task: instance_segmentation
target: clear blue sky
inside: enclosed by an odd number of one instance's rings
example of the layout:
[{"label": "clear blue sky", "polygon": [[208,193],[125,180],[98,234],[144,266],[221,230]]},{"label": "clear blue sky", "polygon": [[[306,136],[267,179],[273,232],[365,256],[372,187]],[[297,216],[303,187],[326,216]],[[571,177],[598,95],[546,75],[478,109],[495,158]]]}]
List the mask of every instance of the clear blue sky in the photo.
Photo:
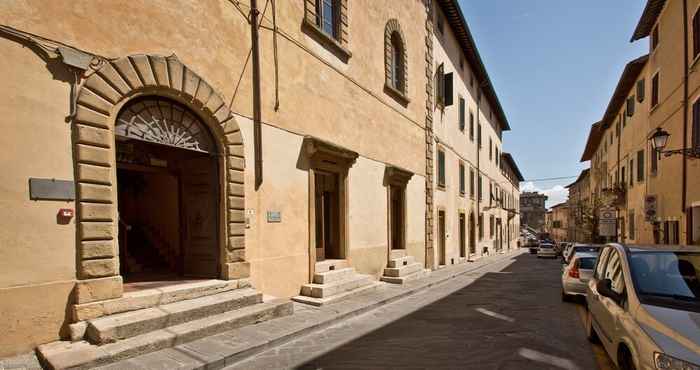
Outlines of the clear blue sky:
[{"label": "clear blue sky", "polygon": [[[645,39],[631,44],[629,40],[647,0],[459,0],[461,7],[476,41],[478,48],[512,128],[504,134],[504,151],[512,153],[526,180],[577,175],[587,164],[579,163],[590,125],[601,118],[625,64],[648,51],[648,44]],[[561,188],[576,179],[525,184],[524,188],[545,190],[551,199],[548,206],[565,199],[565,192]]]}]

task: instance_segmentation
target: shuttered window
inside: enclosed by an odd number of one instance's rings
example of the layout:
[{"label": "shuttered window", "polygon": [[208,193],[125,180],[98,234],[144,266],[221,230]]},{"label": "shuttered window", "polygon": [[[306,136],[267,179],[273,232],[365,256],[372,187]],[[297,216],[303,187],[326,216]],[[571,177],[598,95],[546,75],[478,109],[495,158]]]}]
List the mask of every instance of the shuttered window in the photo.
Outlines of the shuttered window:
[{"label": "shuttered window", "polygon": [[693,130],[692,135],[692,142],[694,148],[700,148],[700,99],[693,104],[692,114],[692,126]]},{"label": "shuttered window", "polygon": [[437,68],[435,76],[435,93],[436,105],[440,107],[444,107],[444,64],[441,63]]},{"label": "shuttered window", "polygon": [[464,132],[465,128],[466,105],[465,99],[464,98],[460,96],[459,99],[459,127],[460,131]]},{"label": "shuttered window", "polygon": [[444,105],[447,106],[451,106],[453,103],[453,73],[451,72],[449,73],[444,74]]},{"label": "shuttered window", "polygon": [[651,106],[652,108],[658,105],[659,101],[659,73],[656,73],[652,78],[652,83],[651,102]]},{"label": "shuttered window", "polygon": [[475,196],[475,174],[473,169],[470,169],[470,197],[473,199]]},{"label": "shuttered window", "polygon": [[631,117],[634,115],[635,109],[635,98],[636,97],[632,96],[627,99],[627,103],[626,110],[627,116]]},{"label": "shuttered window", "polygon": [[440,187],[444,188],[445,186],[445,154],[443,150],[438,150],[438,187]]},{"label": "shuttered window", "polygon": [[693,58],[696,58],[700,53],[700,9],[698,9],[693,17],[692,29],[693,35]]},{"label": "shuttered window", "polygon": [[637,181],[639,182],[643,182],[644,180],[644,176],[645,168],[644,164],[645,154],[644,150],[641,150],[637,152]]},{"label": "shuttered window", "polygon": [[459,190],[461,195],[465,195],[465,171],[464,164],[460,162],[459,165]]},{"label": "shuttered window", "polygon": [[651,35],[651,51],[655,50],[658,46],[660,41],[659,39],[660,35],[659,27],[658,25],[653,28]]},{"label": "shuttered window", "polygon": [[470,111],[469,116],[469,137],[472,142],[474,141],[474,133],[475,135],[474,128],[474,116],[473,112]]},{"label": "shuttered window", "polygon": [[637,94],[637,101],[641,103],[642,102],[644,101],[645,97],[645,80],[643,79],[638,81],[637,82],[636,92]]}]

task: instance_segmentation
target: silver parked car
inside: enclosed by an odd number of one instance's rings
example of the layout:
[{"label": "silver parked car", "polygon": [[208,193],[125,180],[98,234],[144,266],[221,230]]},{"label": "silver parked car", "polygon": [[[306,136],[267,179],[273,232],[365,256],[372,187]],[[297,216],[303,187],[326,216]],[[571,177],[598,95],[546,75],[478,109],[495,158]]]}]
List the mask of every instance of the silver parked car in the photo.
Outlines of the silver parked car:
[{"label": "silver parked car", "polygon": [[571,260],[569,264],[563,266],[562,281],[562,301],[569,301],[572,296],[585,296],[588,283],[588,281],[592,276],[597,257],[597,253],[583,252],[578,254]]},{"label": "silver parked car", "polygon": [[632,369],[651,370],[669,369],[700,370],[700,246],[626,246],[618,244],[608,244],[601,252],[592,277],[588,283],[586,300],[588,305],[586,328],[589,339],[600,341],[615,364],[622,370]]},{"label": "silver parked car", "polygon": [[557,253],[555,249],[553,244],[547,243],[540,243],[540,244],[537,250],[537,258],[546,257],[552,258],[556,258],[557,257]]}]

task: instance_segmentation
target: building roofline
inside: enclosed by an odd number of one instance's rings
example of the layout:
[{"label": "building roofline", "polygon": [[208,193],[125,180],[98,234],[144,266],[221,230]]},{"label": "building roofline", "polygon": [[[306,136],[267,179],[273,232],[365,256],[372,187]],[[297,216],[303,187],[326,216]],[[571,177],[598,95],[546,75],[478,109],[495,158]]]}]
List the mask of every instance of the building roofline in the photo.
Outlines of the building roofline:
[{"label": "building roofline", "polygon": [[572,183],[564,187],[567,188],[567,189],[575,185],[585,178],[585,177],[589,175],[590,171],[590,167],[586,169],[582,170],[577,179]]},{"label": "building roofline", "polygon": [[506,152],[502,152],[501,154],[502,160],[504,160],[511,168],[520,182],[524,181],[524,178],[518,167],[511,154]]},{"label": "building roofline", "polygon": [[501,129],[508,132],[511,128],[486,70],[485,66],[476,46],[474,39],[459,5],[457,0],[437,0],[438,4],[444,12],[449,23],[456,36],[469,63],[474,69],[479,84],[483,89],[487,98],[495,111],[500,123]]},{"label": "building roofline", "polygon": [[630,42],[633,42],[649,36],[656,22],[666,3],[666,0],[648,0],[646,5],[630,40]]},{"label": "building roofline", "polygon": [[564,202],[557,204],[550,207],[549,209],[550,211],[556,208],[557,208],[561,207],[566,206],[568,207],[568,203],[567,202]]},{"label": "building roofline", "polygon": [[591,160],[601,140],[602,136],[602,131],[601,129],[602,121],[594,123],[591,127],[586,144],[584,151],[581,158],[580,162],[583,162]]},{"label": "building roofline", "polygon": [[602,129],[608,128],[616,117],[620,108],[625,101],[630,91],[636,82],[639,75],[649,59],[649,53],[627,63],[623,71],[602,119]]}]

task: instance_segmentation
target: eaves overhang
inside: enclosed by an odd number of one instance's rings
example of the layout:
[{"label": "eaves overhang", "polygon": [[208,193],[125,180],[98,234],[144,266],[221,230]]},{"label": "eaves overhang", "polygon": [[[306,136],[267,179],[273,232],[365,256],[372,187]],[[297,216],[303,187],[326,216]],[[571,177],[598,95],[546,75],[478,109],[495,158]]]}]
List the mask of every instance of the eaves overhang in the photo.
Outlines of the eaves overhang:
[{"label": "eaves overhang", "polygon": [[488,101],[494,108],[502,130],[507,132],[511,129],[505,114],[486,70],[485,66],[476,46],[476,44],[463,14],[457,0],[436,0],[446,17],[448,22],[455,35],[458,40],[468,62],[475,70],[475,74],[481,86]]},{"label": "eaves overhang", "polygon": [[603,130],[611,126],[617,115],[621,107],[625,102],[630,91],[632,89],[649,58],[648,53],[628,63],[625,67],[619,81],[608,105],[605,113],[601,121]]},{"label": "eaves overhang", "polygon": [[506,163],[512,170],[520,182],[524,181],[524,178],[519,169],[514,159],[510,153],[503,152],[501,155],[501,159],[506,162]]},{"label": "eaves overhang", "polygon": [[632,36],[630,42],[633,42],[646,37],[649,36],[656,22],[666,3],[666,0],[648,0],[643,12]]},{"label": "eaves overhang", "polygon": [[601,121],[592,124],[590,131],[583,154],[580,162],[583,162],[591,160],[600,143],[602,136],[603,131],[601,127],[602,123]]}]

